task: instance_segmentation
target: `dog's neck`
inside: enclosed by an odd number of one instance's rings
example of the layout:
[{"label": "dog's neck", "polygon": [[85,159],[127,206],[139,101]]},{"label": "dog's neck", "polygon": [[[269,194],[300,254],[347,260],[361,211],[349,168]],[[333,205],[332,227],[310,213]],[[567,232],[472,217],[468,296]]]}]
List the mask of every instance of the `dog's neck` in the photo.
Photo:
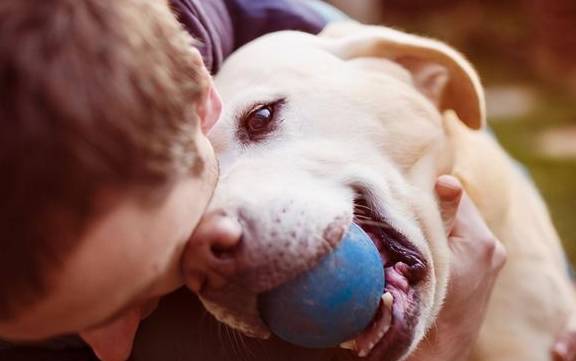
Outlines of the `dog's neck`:
[{"label": "dog's neck", "polygon": [[[521,242],[526,246],[532,244],[536,245],[543,242],[552,242],[558,263],[563,263],[562,252],[558,247],[560,243],[544,203],[528,177],[520,171],[519,167],[502,148],[491,134],[482,130],[478,131],[469,129],[454,115],[449,115],[444,118],[444,126],[448,140],[446,150],[450,157],[450,173],[459,178],[467,192],[478,208],[488,225],[498,238],[505,242]],[[530,232],[519,231],[516,224],[530,224]]]}]

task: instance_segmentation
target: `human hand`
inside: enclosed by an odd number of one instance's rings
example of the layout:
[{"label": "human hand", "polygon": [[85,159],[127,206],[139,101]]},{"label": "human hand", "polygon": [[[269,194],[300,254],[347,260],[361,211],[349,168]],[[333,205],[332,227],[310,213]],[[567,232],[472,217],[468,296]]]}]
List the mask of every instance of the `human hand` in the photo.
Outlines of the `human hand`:
[{"label": "human hand", "polygon": [[478,334],[485,315],[490,295],[499,272],[505,264],[506,252],[502,244],[497,240],[484,221],[470,198],[465,194],[459,181],[451,176],[440,176],[437,181],[435,188],[438,196],[451,254],[450,279],[445,303],[434,326],[408,361],[464,361],[471,351]]}]

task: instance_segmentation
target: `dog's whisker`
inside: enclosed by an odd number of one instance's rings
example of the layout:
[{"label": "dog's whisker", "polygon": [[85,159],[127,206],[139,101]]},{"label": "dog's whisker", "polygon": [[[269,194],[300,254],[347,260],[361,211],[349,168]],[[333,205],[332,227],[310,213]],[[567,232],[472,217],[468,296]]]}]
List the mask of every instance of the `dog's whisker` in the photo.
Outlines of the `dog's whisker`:
[{"label": "dog's whisker", "polygon": [[241,361],[249,361],[255,359],[255,354],[250,349],[247,344],[245,339],[242,334],[238,331],[234,329],[230,329],[230,332],[233,338],[234,342],[234,347],[236,351],[236,356],[240,356]]},{"label": "dog's whisker", "polygon": [[357,208],[361,209],[365,209],[369,211],[372,211],[372,208],[366,205],[359,204],[355,204],[354,207]]},{"label": "dog's whisker", "polygon": [[368,211],[360,210],[355,209],[353,213],[355,214],[359,214],[368,215],[370,214]]},{"label": "dog's whisker", "polygon": [[367,215],[371,214],[371,211],[363,209],[354,209],[354,213],[357,214],[363,214]]},{"label": "dog's whisker", "polygon": [[231,334],[231,328],[223,323],[219,323],[220,339],[221,340],[223,345],[227,345],[234,355],[238,354],[237,353],[237,350],[234,342],[233,337]]},{"label": "dog's whisker", "polygon": [[361,224],[363,223],[361,222],[365,222],[374,221],[371,218],[367,217],[354,217],[353,221],[356,223]]},{"label": "dog's whisker", "polygon": [[245,337],[240,333],[236,333],[238,334],[239,341],[241,348],[244,352],[243,353],[246,357],[246,361],[254,360],[256,359],[256,355],[252,349],[249,346],[247,342]]},{"label": "dog's whisker", "polygon": [[390,229],[391,227],[390,225],[384,222],[375,221],[371,219],[359,219],[358,223],[366,225],[369,225],[377,227],[386,229]]},{"label": "dog's whisker", "polygon": [[228,337],[231,342],[230,344],[235,355],[237,356],[241,355],[241,353],[238,346],[236,336],[236,334],[232,328],[226,327]]},{"label": "dog's whisker", "polygon": [[203,312],[200,317],[199,324],[202,325],[200,329],[204,329],[208,332],[201,332],[199,336],[200,336],[200,342],[208,342],[208,338],[213,339],[211,338],[216,338],[217,340],[221,340],[220,333],[221,322],[215,322],[208,312]]},{"label": "dog's whisker", "polygon": [[210,325],[216,328],[212,330],[216,339],[219,344],[226,345],[226,340],[224,336],[223,338],[223,334],[222,327],[223,329],[223,324],[219,322],[211,322]]},{"label": "dog's whisker", "polygon": [[356,215],[358,215],[366,217],[372,217],[370,216],[374,213],[365,212],[354,210],[353,214]]},{"label": "dog's whisker", "polygon": [[238,342],[236,330],[233,329],[229,327],[225,326],[227,337],[233,353],[235,358],[238,358],[239,355],[242,360],[244,355]]},{"label": "dog's whisker", "polygon": [[227,327],[223,324],[219,323],[217,324],[218,326],[217,330],[218,332],[218,338],[222,343],[223,344],[227,344],[228,342],[228,338],[225,336],[224,336],[226,333],[226,331],[225,331]]}]

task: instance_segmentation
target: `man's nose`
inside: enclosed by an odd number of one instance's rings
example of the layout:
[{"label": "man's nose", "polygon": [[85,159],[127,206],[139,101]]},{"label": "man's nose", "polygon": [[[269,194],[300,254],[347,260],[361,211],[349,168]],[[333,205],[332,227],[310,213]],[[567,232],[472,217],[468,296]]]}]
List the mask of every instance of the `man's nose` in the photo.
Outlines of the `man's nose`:
[{"label": "man's nose", "polygon": [[190,240],[183,257],[183,268],[184,276],[187,286],[195,292],[200,292],[206,288],[215,289],[223,287],[237,271],[237,263],[239,247],[242,239],[242,227],[236,218],[228,215],[222,211],[213,211],[203,217]]}]

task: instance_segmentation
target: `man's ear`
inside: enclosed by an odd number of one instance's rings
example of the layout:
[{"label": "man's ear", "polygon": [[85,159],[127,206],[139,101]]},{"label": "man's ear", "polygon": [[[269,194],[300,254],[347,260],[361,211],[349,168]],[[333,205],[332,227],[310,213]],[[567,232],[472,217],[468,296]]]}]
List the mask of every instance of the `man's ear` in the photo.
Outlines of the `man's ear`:
[{"label": "man's ear", "polygon": [[451,108],[455,111],[463,122],[473,129],[481,129],[485,123],[485,103],[483,90],[477,73],[466,59],[459,53],[452,48],[441,42],[405,33],[382,26],[371,26],[353,22],[337,22],[327,26],[319,35],[327,40],[327,49],[337,56],[343,59],[374,58],[385,58],[393,61],[403,66],[411,73],[415,86],[438,107],[440,113]]}]

